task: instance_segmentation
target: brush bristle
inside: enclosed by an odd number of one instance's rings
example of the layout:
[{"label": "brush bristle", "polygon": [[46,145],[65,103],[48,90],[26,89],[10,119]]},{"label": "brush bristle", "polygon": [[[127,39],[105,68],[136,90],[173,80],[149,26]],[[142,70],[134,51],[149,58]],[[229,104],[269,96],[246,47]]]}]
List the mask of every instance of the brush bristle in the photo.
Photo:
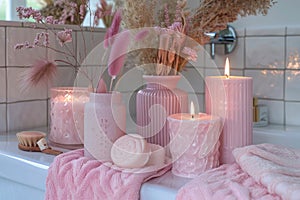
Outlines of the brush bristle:
[{"label": "brush bristle", "polygon": [[36,131],[24,131],[16,134],[17,137],[20,144],[21,144],[28,147],[37,147],[37,141],[46,136],[46,134],[42,132]]}]

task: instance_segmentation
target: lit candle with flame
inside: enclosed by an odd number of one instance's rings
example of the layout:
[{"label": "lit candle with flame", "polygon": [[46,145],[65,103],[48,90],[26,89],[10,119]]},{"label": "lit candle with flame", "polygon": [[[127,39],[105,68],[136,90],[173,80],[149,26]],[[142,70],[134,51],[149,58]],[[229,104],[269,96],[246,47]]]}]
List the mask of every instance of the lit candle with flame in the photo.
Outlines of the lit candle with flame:
[{"label": "lit candle with flame", "polygon": [[195,110],[193,101],[191,101],[190,110],[191,116],[193,120],[195,115]]},{"label": "lit candle with flame", "polygon": [[228,57],[227,56],[225,64],[225,68],[224,73],[227,79],[229,79],[230,73],[230,66]]},{"label": "lit candle with flame", "polygon": [[[168,123],[170,138],[170,150],[173,162],[172,173],[178,176],[193,178],[199,175],[206,170],[219,166],[218,154],[219,150],[219,138],[221,130],[221,118],[216,116],[212,116],[205,113],[195,113],[195,107],[193,101],[190,102],[190,113],[181,113],[170,115],[168,118]],[[192,165],[195,167],[190,167]]]},{"label": "lit candle with flame", "polygon": [[206,112],[210,114],[219,116],[223,119],[224,125],[221,136],[220,157],[220,161],[222,164],[235,162],[231,152],[234,148],[252,144],[252,111],[253,85],[251,77],[234,76],[230,76],[230,67],[229,60],[227,57],[225,64],[224,76],[209,76],[205,78],[206,88],[205,96]]},{"label": "lit candle with flame", "polygon": [[60,87],[58,88],[52,88],[51,91],[51,100],[50,98],[51,105],[50,109],[51,115],[50,114],[51,119],[50,132],[48,136],[49,141],[51,145],[71,149],[80,148],[83,146],[83,142],[84,122],[83,124],[84,116],[84,109],[85,103],[89,101],[89,92],[87,88],[76,88]]}]

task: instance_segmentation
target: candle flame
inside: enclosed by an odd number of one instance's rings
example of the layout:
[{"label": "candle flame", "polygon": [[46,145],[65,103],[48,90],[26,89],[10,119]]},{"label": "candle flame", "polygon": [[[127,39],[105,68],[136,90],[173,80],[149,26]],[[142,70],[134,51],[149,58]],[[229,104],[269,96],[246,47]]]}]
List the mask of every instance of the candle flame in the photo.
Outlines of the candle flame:
[{"label": "candle flame", "polygon": [[228,56],[226,59],[225,65],[225,69],[224,73],[227,79],[229,78],[230,74],[230,66]]},{"label": "candle flame", "polygon": [[195,112],[194,104],[192,100],[191,102],[190,108],[190,112],[193,119],[194,118]]},{"label": "candle flame", "polygon": [[71,102],[72,98],[73,97],[69,94],[66,94],[65,97],[65,102]]}]

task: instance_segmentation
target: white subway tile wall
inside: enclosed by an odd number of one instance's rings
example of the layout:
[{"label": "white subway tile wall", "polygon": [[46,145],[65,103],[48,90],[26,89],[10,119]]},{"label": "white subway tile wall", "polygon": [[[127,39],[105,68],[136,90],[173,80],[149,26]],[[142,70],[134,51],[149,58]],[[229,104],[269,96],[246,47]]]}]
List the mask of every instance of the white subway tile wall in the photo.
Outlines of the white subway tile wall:
[{"label": "white subway tile wall", "polygon": [[[76,82],[76,73],[75,68],[70,66],[66,63],[60,62],[56,62],[59,64],[57,74],[53,82],[40,87],[30,89],[27,91],[22,91],[21,75],[38,59],[47,58],[52,61],[60,59],[65,60],[73,64],[81,65],[74,61],[79,54],[78,50],[83,51],[82,48],[83,43],[77,44],[78,31],[82,31],[74,26],[53,26],[53,32],[49,30],[50,36],[50,46],[68,54],[74,55],[74,58],[67,60],[65,56],[58,52],[43,48],[36,48],[19,50],[15,50],[14,47],[17,43],[23,43],[27,40],[32,45],[37,33],[47,31],[40,25],[33,29],[33,23],[28,23],[0,22],[0,134],[14,130],[23,130],[38,127],[43,127],[49,125],[49,107],[50,87],[73,86]],[[73,29],[73,40],[63,49],[53,35],[59,31],[64,30],[65,27]],[[102,28],[91,33],[85,32],[86,41],[90,43],[86,51],[87,53],[91,52],[89,48],[94,47],[98,42],[103,40],[105,32]],[[94,36],[88,38],[89,34]]]},{"label": "white subway tile wall", "polygon": [[254,36],[248,37],[246,35],[245,47],[246,55],[245,60],[246,58],[246,68],[253,68],[262,69],[260,68],[269,69],[284,69],[284,43],[285,39],[283,36],[273,37],[274,36],[266,37],[268,36],[262,37],[263,36],[258,37]]},{"label": "white subway tile wall", "polygon": [[104,37],[105,30],[100,28],[99,31],[89,32],[77,32],[77,60],[79,60],[82,64],[80,65],[97,66],[102,65],[107,62],[103,62],[101,55],[104,55],[104,50],[105,50],[103,45]]},{"label": "white subway tile wall", "polygon": [[[253,28],[245,30],[245,35],[240,35],[241,31],[237,31],[238,35],[239,47],[241,41],[240,37],[244,38],[244,46],[240,48],[244,51],[244,56],[232,56],[232,54],[227,55],[230,58],[231,63],[243,62],[242,75],[253,77],[254,83],[254,96],[259,97],[259,103],[267,105],[269,109],[269,122],[275,124],[300,125],[300,83],[299,79],[300,71],[300,27],[292,27],[271,27],[256,29]],[[221,63],[225,61],[226,55],[219,51],[216,55],[216,63]],[[206,75],[216,75],[218,71],[211,69],[206,69]],[[233,64],[231,68],[237,68]],[[220,70],[221,75],[224,70]],[[238,72],[236,69],[234,73]]]},{"label": "white subway tile wall", "polygon": [[245,76],[248,76],[253,77],[253,84],[254,92],[253,94],[258,97],[282,100],[284,95],[283,91],[284,75],[284,71],[282,70],[269,70],[266,69],[262,70],[245,70]]},{"label": "white subway tile wall", "polygon": [[300,122],[300,114],[299,116],[300,110],[300,102],[287,102],[287,100],[285,104],[286,120],[286,124],[294,125],[298,125],[300,124],[299,120]]},{"label": "white subway tile wall", "polygon": [[39,87],[28,88],[26,91],[22,90],[22,85],[23,87],[22,81],[22,77],[26,70],[26,68],[20,68],[10,67],[8,68],[7,69],[7,78],[8,76],[7,83],[7,89],[8,87],[7,94],[7,101],[8,103],[15,102],[40,99],[42,100],[47,99],[47,85],[42,85]]},{"label": "white subway tile wall", "polygon": [[258,27],[256,28],[254,27],[250,29],[246,29],[246,36],[284,36],[286,31],[286,28],[284,27],[270,27],[263,29]]},{"label": "white subway tile wall", "polygon": [[0,91],[0,103],[5,103],[6,101],[6,69],[4,68],[0,68],[0,88],[1,86]]},{"label": "white subway tile wall", "polygon": [[186,92],[191,93],[203,94],[204,92],[204,68],[187,67],[185,71],[182,72],[181,76],[182,76],[177,86],[179,88],[186,91]]},{"label": "white subway tile wall", "polygon": [[[190,63],[182,75],[188,80],[189,84],[182,79],[179,84],[179,88],[184,89],[189,93],[189,100],[199,100],[198,111],[205,112],[204,91],[204,76],[222,74],[226,56],[230,58],[232,75],[244,75],[254,77],[254,93],[259,99],[259,104],[266,104],[269,109],[269,119],[271,123],[293,125],[300,125],[300,55],[300,27],[281,27],[276,28],[237,30],[238,38],[238,44],[234,52],[228,55],[224,55],[224,48],[221,44],[217,46],[215,59],[211,60],[210,55],[205,52],[201,52],[199,57],[201,61],[197,63]],[[21,93],[18,84],[18,76],[37,58],[47,57],[53,59],[64,59],[61,54],[37,49],[19,51],[15,51],[14,46],[17,42],[32,41],[37,33],[43,29],[31,29],[29,24],[18,23],[6,24],[0,23],[0,122],[0,131],[23,129],[48,125],[48,115],[49,89],[53,86],[72,86],[74,83],[78,85],[87,84],[83,77],[77,77],[74,69],[62,63],[58,68],[58,73],[53,85],[48,84],[48,89],[35,90],[25,94]],[[88,73],[94,75],[94,84],[99,80],[99,66],[104,70],[105,63],[100,56],[103,49],[101,42],[103,41],[105,30],[99,29],[91,33],[84,32],[85,40],[81,39],[83,35],[77,30],[72,31],[76,39],[70,45],[72,52],[76,52],[76,57],[85,58],[84,42],[86,44],[88,57],[83,64],[86,68]],[[124,95],[124,100],[131,98],[128,112],[135,113],[134,92],[128,90],[136,90],[139,84],[143,84],[140,71],[129,69],[130,73],[121,78],[117,86]],[[210,46],[206,44],[205,48],[209,54]],[[94,46],[98,48],[91,51]],[[55,47],[60,47],[57,42]]]},{"label": "white subway tile wall", "polygon": [[[57,70],[56,75],[54,78],[53,83],[49,83],[48,86],[48,92],[51,87],[66,87],[71,86],[75,83],[74,82],[76,75],[76,71],[73,67],[69,66],[58,66]],[[48,97],[50,97],[49,95]]]},{"label": "white subway tile wall", "polygon": [[0,135],[2,135],[6,133],[7,128],[7,124],[6,111],[6,104],[0,104]]},{"label": "white subway tile wall", "polygon": [[300,71],[298,70],[286,70],[285,77],[285,100],[288,101],[300,101]]},{"label": "white subway tile wall", "polygon": [[4,27],[0,27],[0,67],[6,66],[5,65],[5,47],[4,49],[5,45],[5,29]]},{"label": "white subway tile wall", "polygon": [[[106,68],[101,66],[87,66],[83,65],[80,69],[80,73],[77,73],[75,79],[74,84],[73,82],[74,86],[83,87],[89,86],[92,85],[94,89],[96,87],[100,78],[100,76],[104,76],[104,75]],[[106,81],[108,81],[107,79]]]},{"label": "white subway tile wall", "polygon": [[6,59],[7,57],[6,63],[7,61],[6,66],[9,67],[22,67],[29,66],[37,59],[46,58],[46,49],[42,48],[36,48],[17,50],[14,48],[16,44],[23,43],[27,40],[31,46],[33,43],[37,33],[44,31],[43,29],[36,29],[28,27],[6,27]]},{"label": "white subway tile wall", "polygon": [[42,100],[40,101],[36,100],[34,101],[11,103],[7,104],[7,118],[8,130],[14,130],[29,129],[44,126],[48,125],[47,124],[47,100]]},{"label": "white subway tile wall", "polygon": [[[73,65],[78,65],[76,62],[76,51],[77,45],[76,32],[72,32],[72,42],[67,43],[64,45],[63,45],[57,40],[57,36],[55,35],[60,31],[64,31],[62,30],[56,30],[52,31],[48,31],[49,35],[49,46],[54,49],[58,49],[60,51],[53,51],[49,49],[46,50],[48,50],[47,55],[49,60],[51,61],[58,60],[62,60],[70,63]],[[61,65],[68,65],[67,63],[61,62],[57,62]],[[69,55],[74,55],[74,57],[72,56]]]}]

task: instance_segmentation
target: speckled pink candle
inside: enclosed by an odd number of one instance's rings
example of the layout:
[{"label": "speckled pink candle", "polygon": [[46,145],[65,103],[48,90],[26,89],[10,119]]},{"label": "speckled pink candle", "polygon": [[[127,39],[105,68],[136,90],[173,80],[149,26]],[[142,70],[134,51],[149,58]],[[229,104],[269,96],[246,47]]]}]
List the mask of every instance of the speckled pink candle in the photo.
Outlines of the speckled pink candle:
[{"label": "speckled pink candle", "polygon": [[87,88],[75,88],[62,87],[58,88],[51,88],[50,111],[50,117],[51,121],[50,132],[48,137],[51,145],[65,148],[70,149],[83,148],[84,114],[84,107],[85,103],[89,100],[89,92]]},{"label": "speckled pink candle", "polygon": [[219,138],[221,130],[221,121],[220,117],[213,116],[202,113],[196,115],[192,118],[192,114],[181,113],[175,114],[168,117],[168,122],[170,137],[170,150],[172,157],[173,164],[172,169],[172,174],[183,177],[193,178],[199,175],[203,172],[209,169],[216,168],[219,164]]},{"label": "speckled pink candle", "polygon": [[220,164],[230,163],[234,163],[234,158],[232,154],[232,150],[237,147],[240,147],[252,144],[252,110],[253,88],[253,82],[251,77],[229,76],[229,71],[227,76],[210,76],[205,78],[206,86],[206,91],[205,95],[206,99],[206,112],[213,115],[217,115],[221,117],[224,121],[224,125],[223,130],[221,135],[220,158]]}]

